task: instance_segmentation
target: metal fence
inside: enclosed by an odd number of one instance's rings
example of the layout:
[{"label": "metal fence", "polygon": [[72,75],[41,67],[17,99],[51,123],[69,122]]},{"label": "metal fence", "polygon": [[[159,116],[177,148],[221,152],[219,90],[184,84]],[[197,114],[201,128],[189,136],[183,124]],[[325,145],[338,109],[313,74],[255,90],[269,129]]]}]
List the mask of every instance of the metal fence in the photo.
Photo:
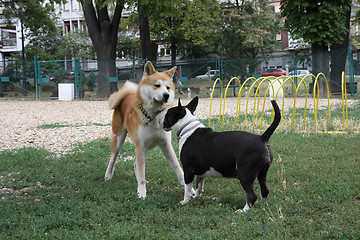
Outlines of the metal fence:
[{"label": "metal fence", "polygon": [[[64,60],[43,61],[36,57],[32,60],[20,61],[8,61],[0,63],[0,72],[1,76],[0,89],[0,98],[7,98],[52,99],[58,99],[59,85],[65,83],[70,83],[74,84],[74,98],[81,98],[85,96],[85,92],[90,93],[96,91],[97,83],[99,75],[98,66],[99,63],[95,60],[80,60],[76,58]],[[182,81],[195,80],[197,76],[209,74],[212,69],[216,74],[215,78],[219,77],[225,82],[236,76],[242,81],[250,76],[259,77],[263,70],[269,68],[282,68],[288,72],[296,70],[305,69],[317,73],[323,69],[312,69],[312,54],[304,54],[294,53],[289,55],[253,58],[229,59],[224,59],[220,57],[214,58],[190,59],[177,59],[175,63],[170,60],[159,60],[153,62],[157,70],[161,71],[166,70],[175,65],[178,66],[178,72]],[[355,79],[355,75],[360,75],[360,54],[351,52],[351,49],[343,49],[338,52],[327,52],[330,60],[329,67],[331,73],[331,63],[336,63],[337,59],[346,54],[346,60],[343,71],[345,72],[352,95],[357,92],[357,87]],[[109,77],[109,81],[114,82],[119,82],[127,80],[137,82],[141,79],[143,68],[146,60],[142,59],[115,60],[116,72],[113,76]],[[336,84],[341,81],[327,77]]]}]

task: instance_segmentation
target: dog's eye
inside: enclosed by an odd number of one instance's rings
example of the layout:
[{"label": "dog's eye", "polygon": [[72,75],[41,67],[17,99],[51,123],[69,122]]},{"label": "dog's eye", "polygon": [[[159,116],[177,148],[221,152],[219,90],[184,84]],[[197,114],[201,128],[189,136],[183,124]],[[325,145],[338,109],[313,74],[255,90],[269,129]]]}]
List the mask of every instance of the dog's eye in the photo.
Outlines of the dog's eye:
[{"label": "dog's eye", "polygon": [[154,85],[155,88],[159,88],[160,86],[160,84],[158,84]]},{"label": "dog's eye", "polygon": [[170,87],[169,86],[165,87],[168,89],[166,90],[170,90]]}]

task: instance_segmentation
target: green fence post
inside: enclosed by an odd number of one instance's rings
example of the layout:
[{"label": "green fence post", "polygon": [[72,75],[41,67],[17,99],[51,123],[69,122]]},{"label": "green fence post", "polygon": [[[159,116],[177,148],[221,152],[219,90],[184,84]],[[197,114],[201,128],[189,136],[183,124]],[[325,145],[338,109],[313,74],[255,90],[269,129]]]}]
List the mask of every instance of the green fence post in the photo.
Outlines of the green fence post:
[{"label": "green fence post", "polygon": [[[297,61],[295,53],[294,52],[292,56],[293,66],[293,72],[295,76],[297,76],[298,75],[297,70]],[[297,82],[298,78],[297,77],[294,79],[295,83],[295,84],[296,89],[298,85],[297,86]],[[293,89],[292,93],[294,94],[294,86],[291,88]]]},{"label": "green fence post", "polygon": [[79,90],[80,86],[79,82],[80,84],[79,75],[79,63],[77,58],[74,58],[74,67],[75,83],[75,91],[76,95],[75,98],[78,99],[79,99]]},{"label": "green fence post", "polygon": [[37,58],[38,57],[34,56],[34,81],[36,93],[35,92],[36,96],[36,100],[38,100],[39,99],[38,94],[38,84],[37,69]]},{"label": "green fence post", "polygon": [[223,80],[223,63],[220,57],[219,58],[219,66],[220,64],[219,78]]},{"label": "green fence post", "polygon": [[354,88],[354,61],[352,52],[351,48],[351,44],[349,47],[349,56],[348,54],[349,62],[349,80],[351,95],[352,97],[355,93]]},{"label": "green fence post", "polygon": [[38,57],[36,57],[37,59],[37,69],[38,89],[39,98],[41,101],[42,97],[42,83],[41,78],[42,80],[41,71],[41,64]]},{"label": "green fence post", "polygon": [[[215,59],[216,63],[216,70],[219,74],[218,78],[222,79],[220,80],[223,81],[223,80],[221,76],[221,62],[220,57],[218,57]],[[219,81],[219,87],[217,91],[219,96],[220,96],[221,92],[220,83]]]}]

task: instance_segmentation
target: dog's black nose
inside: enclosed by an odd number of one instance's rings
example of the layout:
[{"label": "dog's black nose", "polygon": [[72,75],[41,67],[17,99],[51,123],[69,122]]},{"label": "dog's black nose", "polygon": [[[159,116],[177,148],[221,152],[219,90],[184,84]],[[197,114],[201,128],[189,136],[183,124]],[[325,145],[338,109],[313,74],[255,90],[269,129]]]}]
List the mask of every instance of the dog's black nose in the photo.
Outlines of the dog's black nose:
[{"label": "dog's black nose", "polygon": [[168,100],[170,96],[169,93],[165,93],[164,92],[163,97],[166,102]]}]

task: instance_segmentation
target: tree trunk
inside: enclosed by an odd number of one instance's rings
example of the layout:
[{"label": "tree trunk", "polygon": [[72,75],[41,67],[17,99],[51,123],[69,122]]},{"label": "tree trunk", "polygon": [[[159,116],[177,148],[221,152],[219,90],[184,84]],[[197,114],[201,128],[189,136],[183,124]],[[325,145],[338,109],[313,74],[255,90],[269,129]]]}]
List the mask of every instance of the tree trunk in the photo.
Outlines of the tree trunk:
[{"label": "tree trunk", "polygon": [[170,40],[171,42],[171,56],[172,66],[176,65],[176,53],[177,55],[176,50],[177,52],[176,40],[175,36],[171,36]]},{"label": "tree trunk", "polygon": [[87,24],[87,28],[97,56],[98,66],[98,86],[96,96],[98,98],[107,98],[113,92],[118,91],[117,82],[113,83],[109,83],[109,77],[116,77],[116,48],[118,36],[118,29],[124,4],[123,0],[116,1],[115,11],[114,12],[111,20],[108,13],[107,5],[101,5],[101,3],[95,3],[95,8],[92,0],[80,0],[82,5],[85,19]]},{"label": "tree trunk", "polygon": [[4,83],[0,82],[0,97],[3,97],[4,96],[3,89],[3,84]]},{"label": "tree trunk", "polygon": [[150,53],[149,60],[154,61],[158,60],[157,59],[157,55],[158,45],[156,42],[152,41],[151,40],[150,47]]},{"label": "tree trunk", "polygon": [[156,43],[152,42],[151,43],[150,37],[149,22],[148,17],[146,14],[146,6],[141,4],[139,0],[138,3],[139,20],[140,26],[140,36],[142,55],[143,59],[146,59],[152,61],[156,61],[157,53],[157,47]]},{"label": "tree trunk", "polygon": [[[349,40],[349,32],[341,34],[343,41],[339,43],[334,43],[331,47],[331,80],[331,89],[332,93],[341,93],[341,85],[342,71],[345,71],[345,65],[348,52]],[[347,29],[350,29],[350,22],[351,8],[347,11],[346,16],[346,18],[345,25]]]},{"label": "tree trunk", "polygon": [[[325,76],[326,78],[328,83],[330,82],[329,67],[328,47],[326,46],[316,44],[312,44],[311,48],[312,52],[312,71],[315,76],[317,76],[321,71]],[[320,97],[325,97],[327,94],[327,89],[324,77],[322,77],[322,76],[318,78],[319,89]]]},{"label": "tree trunk", "polygon": [[[116,66],[115,57],[112,57],[111,54],[106,53],[106,51],[102,51],[104,52],[98,54],[98,86],[96,94],[97,98],[105,98],[109,97],[110,94],[117,91],[118,90],[117,83],[118,82],[109,82],[109,78],[112,77],[116,77]],[[110,59],[115,59],[113,60],[108,60]]]}]

